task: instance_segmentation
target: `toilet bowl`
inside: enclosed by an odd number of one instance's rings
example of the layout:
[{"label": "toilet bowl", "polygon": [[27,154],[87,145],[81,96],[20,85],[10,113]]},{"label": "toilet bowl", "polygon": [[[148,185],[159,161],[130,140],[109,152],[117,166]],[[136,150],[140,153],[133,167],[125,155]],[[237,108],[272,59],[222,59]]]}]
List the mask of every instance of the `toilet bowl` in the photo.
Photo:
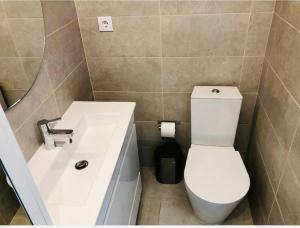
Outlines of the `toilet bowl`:
[{"label": "toilet bowl", "polygon": [[192,145],[189,151],[184,174],[185,184],[190,201],[195,214],[204,222],[208,224],[221,224],[238,204],[248,192],[250,185],[250,180],[242,159],[238,151],[235,151],[233,147],[218,147],[210,146]]},{"label": "toilet bowl", "polygon": [[242,101],[242,96],[236,87],[229,87],[195,86],[191,98],[191,134],[192,144],[189,150],[184,173],[185,184],[189,199],[196,215],[204,222],[208,224],[219,224],[223,222],[248,192],[250,185],[250,180],[242,159],[238,151],[233,148],[240,112]]}]

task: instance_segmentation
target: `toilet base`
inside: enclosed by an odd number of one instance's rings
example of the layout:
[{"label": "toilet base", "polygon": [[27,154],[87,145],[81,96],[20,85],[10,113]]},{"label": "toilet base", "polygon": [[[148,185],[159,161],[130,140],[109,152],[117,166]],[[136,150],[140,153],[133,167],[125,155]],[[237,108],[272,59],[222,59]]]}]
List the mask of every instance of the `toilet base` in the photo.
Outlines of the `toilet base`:
[{"label": "toilet base", "polygon": [[239,203],[242,199],[239,200],[231,203],[225,204],[217,204],[206,201],[202,199],[197,196],[186,186],[187,193],[193,209],[194,213],[199,217],[201,221],[205,222],[207,224],[222,224],[224,221],[230,214]]}]

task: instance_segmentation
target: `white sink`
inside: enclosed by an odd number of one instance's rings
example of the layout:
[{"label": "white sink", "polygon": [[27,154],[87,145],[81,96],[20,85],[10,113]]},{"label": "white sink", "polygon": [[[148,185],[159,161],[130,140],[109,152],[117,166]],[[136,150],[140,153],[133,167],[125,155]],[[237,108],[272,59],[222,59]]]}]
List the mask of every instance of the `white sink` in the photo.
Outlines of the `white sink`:
[{"label": "white sink", "polygon": [[[73,143],[47,151],[43,145],[38,149],[28,164],[40,192],[45,203],[51,218],[54,224],[80,224],[91,225],[95,224],[116,165],[125,137],[129,124],[132,119],[135,103],[125,102],[73,102],[55,128],[60,129],[74,129]],[[75,169],[75,163],[81,160],[87,160],[89,164],[85,169],[79,170]]]}]

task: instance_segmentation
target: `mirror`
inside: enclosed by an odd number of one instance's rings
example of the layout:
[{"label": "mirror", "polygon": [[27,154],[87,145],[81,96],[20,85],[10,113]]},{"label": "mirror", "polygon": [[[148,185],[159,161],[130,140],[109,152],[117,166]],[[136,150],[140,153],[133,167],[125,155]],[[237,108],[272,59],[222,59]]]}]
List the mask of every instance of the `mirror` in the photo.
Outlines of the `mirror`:
[{"label": "mirror", "polygon": [[14,1],[10,0],[0,0],[0,103],[5,111],[6,110],[13,106],[21,100],[31,88],[39,72],[44,52],[45,40],[44,23],[41,2],[38,0],[18,0]]}]

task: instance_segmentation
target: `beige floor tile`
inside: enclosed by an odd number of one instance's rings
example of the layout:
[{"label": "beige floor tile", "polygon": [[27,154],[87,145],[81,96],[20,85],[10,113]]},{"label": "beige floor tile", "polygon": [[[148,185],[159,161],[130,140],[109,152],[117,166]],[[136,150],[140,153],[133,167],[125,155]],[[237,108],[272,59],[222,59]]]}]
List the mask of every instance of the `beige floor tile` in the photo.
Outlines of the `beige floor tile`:
[{"label": "beige floor tile", "polygon": [[169,198],[167,199],[162,199],[161,202],[161,207],[159,219],[159,224],[162,225],[190,225],[203,224],[196,216],[193,212],[193,211],[190,204],[188,200],[182,199]]},{"label": "beige floor tile", "polygon": [[159,221],[160,203],[161,203],[159,198],[155,198],[149,197],[147,198],[142,198],[138,216],[137,223],[139,225],[157,225]]},{"label": "beige floor tile", "polygon": [[143,168],[142,171],[142,179],[143,187],[142,194],[142,198],[146,198],[151,197],[160,198],[161,190],[161,185],[160,183],[156,181],[155,177],[154,170],[150,168]]},{"label": "beige floor tile", "polygon": [[224,225],[253,225],[253,222],[250,209],[249,203],[247,198],[241,202],[226,220],[224,223]]},{"label": "beige floor tile", "polygon": [[[183,180],[178,184],[173,185],[167,184],[161,184],[156,181],[154,169],[152,168],[142,168],[142,175],[143,189],[141,202],[137,224],[144,225],[188,225],[205,224],[197,218],[193,211],[187,196]],[[248,200],[244,199],[232,213],[224,223],[224,225],[252,225],[253,223]]]}]

